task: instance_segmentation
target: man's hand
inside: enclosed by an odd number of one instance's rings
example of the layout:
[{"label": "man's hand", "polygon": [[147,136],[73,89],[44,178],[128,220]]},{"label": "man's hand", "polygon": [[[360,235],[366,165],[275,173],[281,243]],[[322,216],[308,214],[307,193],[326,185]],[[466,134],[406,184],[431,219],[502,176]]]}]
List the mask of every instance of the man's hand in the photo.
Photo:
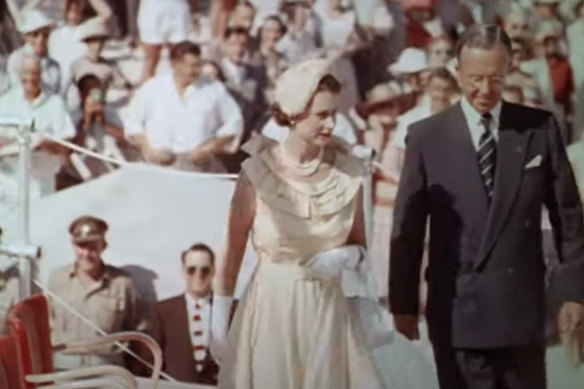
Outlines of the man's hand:
[{"label": "man's hand", "polygon": [[209,147],[203,145],[191,151],[187,154],[187,158],[192,164],[197,165],[203,165],[212,160],[213,154]]},{"label": "man's hand", "polygon": [[146,161],[154,164],[166,166],[170,165],[175,162],[177,156],[170,151],[163,149],[155,149],[151,147],[145,147],[141,150]]},{"label": "man's hand", "polygon": [[566,333],[564,332],[583,331],[584,329],[584,303],[576,302],[566,302],[561,306],[558,318],[558,325],[560,332]]},{"label": "man's hand", "polygon": [[393,315],[395,329],[407,338],[412,341],[419,340],[418,317],[415,315]]}]

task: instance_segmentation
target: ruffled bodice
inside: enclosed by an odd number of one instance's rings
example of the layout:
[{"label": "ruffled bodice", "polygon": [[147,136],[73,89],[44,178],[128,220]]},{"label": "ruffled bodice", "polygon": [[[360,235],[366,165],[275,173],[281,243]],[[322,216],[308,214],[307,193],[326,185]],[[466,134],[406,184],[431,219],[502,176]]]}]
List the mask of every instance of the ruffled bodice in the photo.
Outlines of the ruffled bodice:
[{"label": "ruffled bodice", "polygon": [[335,151],[335,160],[330,173],[325,179],[314,183],[294,182],[281,176],[269,151],[277,143],[262,137],[255,137],[243,147],[251,156],[243,163],[242,167],[255,189],[256,195],[256,213],[251,234],[252,243],[260,260],[281,261],[293,262],[300,265],[318,252],[342,245],[346,242],[353,223],[353,218],[356,204],[355,199],[363,178],[364,170],[360,161],[342,150]]}]

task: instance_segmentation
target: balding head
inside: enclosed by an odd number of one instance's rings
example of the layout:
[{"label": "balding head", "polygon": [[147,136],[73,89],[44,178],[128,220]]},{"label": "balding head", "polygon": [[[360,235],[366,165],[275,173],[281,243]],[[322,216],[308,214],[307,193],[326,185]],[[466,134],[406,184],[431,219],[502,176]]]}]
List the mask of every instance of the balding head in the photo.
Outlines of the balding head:
[{"label": "balding head", "polygon": [[505,31],[511,39],[515,38],[519,38],[526,39],[530,33],[528,22],[528,16],[524,11],[520,10],[513,10],[507,15],[505,19],[504,26]]},{"label": "balding head", "polygon": [[19,64],[18,69],[19,74],[22,86],[28,99],[37,97],[40,92],[41,86],[41,63],[39,58],[33,54],[25,54],[22,58]]}]

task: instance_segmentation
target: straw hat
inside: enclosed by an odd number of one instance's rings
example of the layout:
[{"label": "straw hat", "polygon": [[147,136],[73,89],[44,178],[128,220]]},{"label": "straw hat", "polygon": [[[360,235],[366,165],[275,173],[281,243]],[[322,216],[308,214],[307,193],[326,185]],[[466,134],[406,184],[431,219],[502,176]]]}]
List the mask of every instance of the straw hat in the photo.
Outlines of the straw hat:
[{"label": "straw hat", "polygon": [[27,9],[22,12],[18,21],[18,31],[24,34],[30,33],[44,28],[51,28],[54,26],[54,22],[44,13],[36,9]]},{"label": "straw hat", "polygon": [[428,68],[427,57],[425,51],[420,49],[414,48],[407,48],[403,50],[398,59],[398,61],[388,67],[388,70],[393,74],[406,74],[417,73],[427,69]]},{"label": "straw hat", "polygon": [[90,19],[77,27],[77,36],[80,41],[85,41],[92,38],[97,39],[108,39],[110,35],[108,30],[105,24],[95,19]]},{"label": "straw hat", "polygon": [[365,118],[371,114],[376,108],[383,104],[388,103],[395,102],[401,98],[403,92],[400,86],[395,82],[390,82],[378,84],[366,93],[366,100],[357,104],[356,109],[357,113],[362,117]]},{"label": "straw hat", "polygon": [[294,65],[285,71],[277,81],[274,93],[274,99],[280,110],[285,114],[292,117],[302,114],[305,110],[310,100],[316,91],[321,80],[327,75],[332,74],[331,65],[330,60],[319,58],[314,58],[303,61]]}]

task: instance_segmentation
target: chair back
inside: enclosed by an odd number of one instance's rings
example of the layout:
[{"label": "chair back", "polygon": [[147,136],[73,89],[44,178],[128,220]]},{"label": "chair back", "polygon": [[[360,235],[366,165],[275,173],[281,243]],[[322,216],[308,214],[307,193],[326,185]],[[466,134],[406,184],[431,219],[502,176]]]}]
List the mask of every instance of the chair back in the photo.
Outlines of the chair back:
[{"label": "chair back", "polygon": [[16,339],[10,335],[0,337],[0,388],[5,389],[25,389],[25,382],[19,358],[16,358],[17,350]]}]

